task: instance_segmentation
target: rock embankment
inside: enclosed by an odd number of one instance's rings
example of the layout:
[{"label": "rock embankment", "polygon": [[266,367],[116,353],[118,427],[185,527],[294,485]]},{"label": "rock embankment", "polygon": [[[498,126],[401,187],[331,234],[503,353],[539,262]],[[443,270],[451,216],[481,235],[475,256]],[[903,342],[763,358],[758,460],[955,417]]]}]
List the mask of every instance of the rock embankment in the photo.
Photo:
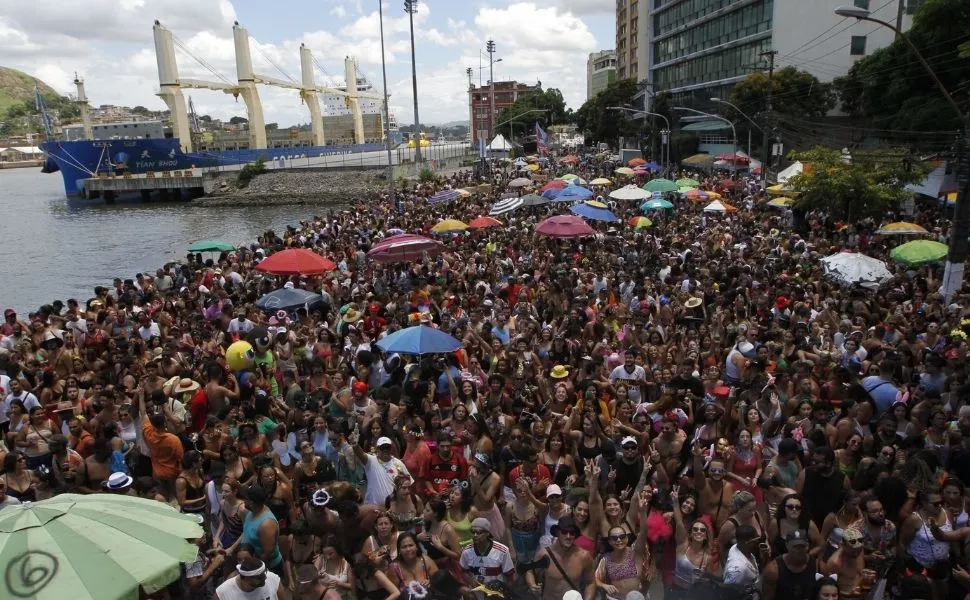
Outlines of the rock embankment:
[{"label": "rock embankment", "polygon": [[387,189],[388,182],[382,169],[359,169],[361,170],[321,171],[298,170],[288,171],[272,171],[254,177],[246,187],[240,188],[236,184],[237,173],[219,174],[211,184],[212,193],[195,201],[194,203],[210,206],[264,205],[268,204],[285,205],[315,205],[350,204],[374,197]]}]

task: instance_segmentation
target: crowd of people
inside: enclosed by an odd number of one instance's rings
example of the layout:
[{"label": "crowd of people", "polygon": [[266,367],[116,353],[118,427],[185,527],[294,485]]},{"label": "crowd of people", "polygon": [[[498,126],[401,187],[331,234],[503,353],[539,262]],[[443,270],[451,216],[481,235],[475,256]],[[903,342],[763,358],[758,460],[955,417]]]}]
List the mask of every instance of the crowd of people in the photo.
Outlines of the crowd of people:
[{"label": "crowd of people", "polygon": [[[941,299],[939,267],[894,268],[894,278],[877,291],[841,286],[825,277],[819,258],[846,248],[884,259],[897,240],[875,235],[879,222],[843,224],[824,214],[797,214],[771,207],[753,177],[697,174],[702,189],[719,190],[740,210],[716,215],[673,193],[674,209],[652,212],[649,229],[626,225],[642,212],[635,202],[611,201],[616,223],[591,222],[595,235],[564,240],[535,234],[536,223],[569,207],[557,202],[502,214],[502,226],[447,235],[442,250],[409,263],[374,262],[365,252],[393,230],[429,235],[437,221],[485,216],[514,176],[544,181],[571,171],[588,180],[613,173],[615,165],[588,154],[575,166],[548,160],[535,174],[501,163],[485,183],[466,172],[346,210],[263,235],[253,245],[206,258],[200,255],[96,289],[92,299],[57,301],[25,316],[7,309],[0,331],[0,510],[65,492],[131,494],[169,504],[203,523],[197,560],[184,564],[182,580],[148,598],[301,599],[492,598],[759,598],[793,600],[964,598],[970,585],[965,481],[970,477],[967,298]],[[462,350],[445,356],[384,353],[375,343],[394,331],[417,325],[434,327],[462,341]],[[266,256],[297,246],[331,257],[338,269],[324,276],[275,277],[254,269]],[[254,302],[282,286],[321,293],[322,308],[263,313]],[[945,215],[928,206],[910,218],[945,240]],[[225,351],[239,339],[252,343],[251,366],[231,369]],[[477,187],[473,196],[444,204],[427,201],[440,188]],[[610,186],[593,189],[609,203]]]}]

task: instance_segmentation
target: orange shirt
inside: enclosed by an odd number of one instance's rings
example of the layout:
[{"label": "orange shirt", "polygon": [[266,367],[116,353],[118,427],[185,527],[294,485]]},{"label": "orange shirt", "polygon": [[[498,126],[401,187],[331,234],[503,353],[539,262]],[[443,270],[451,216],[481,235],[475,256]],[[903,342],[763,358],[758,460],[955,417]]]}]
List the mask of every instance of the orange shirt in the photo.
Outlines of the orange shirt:
[{"label": "orange shirt", "polygon": [[143,437],[151,453],[151,460],[154,478],[165,480],[174,480],[179,474],[184,450],[180,439],[171,433],[160,431],[153,426],[146,416],[142,424]]}]

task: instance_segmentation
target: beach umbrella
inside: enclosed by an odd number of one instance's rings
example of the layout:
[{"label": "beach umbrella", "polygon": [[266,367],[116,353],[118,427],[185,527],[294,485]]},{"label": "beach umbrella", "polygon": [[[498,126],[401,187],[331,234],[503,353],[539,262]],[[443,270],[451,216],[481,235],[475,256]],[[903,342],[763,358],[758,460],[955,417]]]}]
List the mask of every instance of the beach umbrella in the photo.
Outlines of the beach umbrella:
[{"label": "beach umbrella", "polygon": [[580,187],[581,186],[570,185],[560,191],[553,199],[557,202],[582,201],[593,196],[593,192],[586,188]]},{"label": "beach umbrella", "polygon": [[681,178],[676,181],[676,184],[681,187],[689,187],[696,188],[701,184],[697,180],[690,178]]},{"label": "beach umbrella", "polygon": [[6,573],[0,581],[0,598],[40,600],[138,600],[140,587],[150,594],[160,591],[181,577],[181,563],[194,561],[199,548],[186,540],[202,537],[203,531],[194,517],[182,514],[167,504],[122,494],[61,494],[49,499],[7,507],[0,511],[0,562]]},{"label": "beach umbrella", "polygon": [[458,189],[459,197],[464,199],[472,196],[472,192],[469,191],[465,189]]},{"label": "beach umbrella", "polygon": [[688,191],[683,193],[686,198],[694,202],[702,201],[712,199],[717,199],[712,195],[714,193],[703,190],[696,188],[692,188]]},{"label": "beach umbrella", "polygon": [[638,201],[645,200],[651,197],[651,192],[642,189],[632,184],[631,184],[610,192],[609,196],[614,199],[621,200],[625,200]]},{"label": "beach umbrella", "polygon": [[739,209],[725,202],[719,200],[715,200],[703,208],[703,211],[708,212],[718,212],[722,213],[731,212],[735,212]]},{"label": "beach umbrella", "polygon": [[637,157],[637,158],[630,159],[627,163],[627,167],[636,167],[644,165],[648,162],[642,158]]},{"label": "beach umbrella", "polygon": [[713,164],[714,160],[709,154],[699,153],[681,160],[681,164],[692,167],[703,168],[709,167]]},{"label": "beach umbrella", "polygon": [[405,328],[390,334],[375,343],[385,353],[409,354],[414,355],[452,353],[462,348],[462,342],[456,338],[444,332],[432,327],[424,325],[418,325]]},{"label": "beach umbrella", "polygon": [[508,184],[508,187],[513,188],[517,188],[530,187],[533,183],[530,179],[523,177],[512,179]]},{"label": "beach umbrella", "polygon": [[786,187],[786,184],[775,184],[777,185],[770,186],[766,188],[766,193],[773,195],[793,196],[797,196],[800,194],[789,187]]},{"label": "beach umbrella", "polygon": [[626,167],[621,167],[614,170],[614,173],[627,176],[632,176],[635,174],[632,168]]},{"label": "beach umbrella", "polygon": [[556,179],[551,181],[550,181],[544,185],[538,190],[540,194],[542,194],[550,190],[558,190],[564,188],[569,184],[567,182],[560,179]]},{"label": "beach umbrella", "polygon": [[443,249],[443,243],[423,236],[412,234],[405,234],[386,239],[375,245],[367,252],[367,256],[373,260],[381,262],[409,262],[422,259],[426,252],[428,256],[435,256]]},{"label": "beach umbrella", "polygon": [[515,210],[524,206],[524,202],[522,198],[516,197],[502,200],[492,205],[489,212],[489,216],[498,216]]},{"label": "beach umbrella", "polygon": [[875,232],[878,234],[883,235],[917,235],[928,234],[927,230],[919,225],[908,222],[894,222],[883,226]]},{"label": "beach umbrella", "polygon": [[662,178],[658,178],[650,181],[643,185],[641,189],[654,193],[661,193],[674,192],[678,191],[679,187],[676,183],[668,179]]},{"label": "beach umbrella", "polygon": [[606,185],[612,185],[612,180],[606,178],[597,178],[589,182],[591,185],[595,185],[599,186]]},{"label": "beach umbrella", "polygon": [[791,206],[794,204],[794,200],[792,198],[784,197],[778,197],[768,201],[767,205],[774,207],[782,208],[786,208]]},{"label": "beach umbrella", "polygon": [[630,225],[637,229],[648,228],[653,224],[651,220],[646,217],[638,216],[636,217],[632,217],[629,221]]},{"label": "beach umbrella", "polygon": [[390,228],[392,229],[388,229],[386,233],[386,237],[390,237],[392,236],[404,234],[406,232],[402,229],[398,228]]},{"label": "beach umbrella", "polygon": [[458,190],[445,190],[435,194],[428,199],[429,203],[436,204],[450,202],[458,199],[461,195]]},{"label": "beach umbrella", "polygon": [[305,307],[309,311],[323,304],[324,300],[320,294],[297,288],[282,288],[271,292],[263,296],[256,301],[256,307],[265,312],[275,312],[281,310],[290,311]]},{"label": "beach umbrella", "polygon": [[540,166],[537,164],[529,164],[524,168],[530,172],[536,172],[540,170]]},{"label": "beach umbrella", "polygon": [[879,285],[891,279],[892,275],[884,262],[860,253],[843,251],[821,259],[826,276],[844,285]]},{"label": "beach umbrella", "polygon": [[596,233],[581,217],[570,215],[557,215],[546,219],[536,225],[536,232],[544,236],[563,238],[571,238],[587,236]]},{"label": "beach umbrella", "polygon": [[577,175],[572,173],[568,173],[557,178],[568,183],[572,182],[574,180],[579,179],[581,178]]},{"label": "beach umbrella", "polygon": [[472,187],[460,188],[459,191],[461,193],[462,197],[466,197],[465,194],[469,196],[474,195],[479,193],[478,187]]},{"label": "beach umbrella", "polygon": [[682,195],[685,195],[697,190],[698,190],[698,188],[689,186],[681,186],[683,187],[679,187],[677,191]]},{"label": "beach umbrella", "polygon": [[654,161],[649,161],[645,166],[649,171],[656,172],[662,171],[663,167]]},{"label": "beach umbrella", "polygon": [[522,197],[523,205],[526,206],[539,206],[547,204],[550,202],[550,199],[543,196],[532,193]]},{"label": "beach umbrella", "polygon": [[946,244],[931,240],[914,240],[894,248],[890,253],[891,258],[896,262],[909,266],[914,266],[941,260],[947,256],[948,248]]},{"label": "beach umbrella", "polygon": [[666,200],[662,199],[653,199],[643,203],[639,208],[644,211],[653,210],[669,209],[673,209],[674,205],[670,202]]},{"label": "beach umbrella", "polygon": [[226,242],[215,240],[205,240],[194,243],[189,247],[188,251],[193,253],[210,252],[231,252],[236,250],[235,246]]},{"label": "beach umbrella", "polygon": [[595,208],[600,208],[605,209],[609,207],[603,202],[596,200],[586,200],[584,203],[585,205],[594,207]]},{"label": "beach umbrella", "polygon": [[468,229],[481,229],[503,225],[504,224],[500,221],[491,217],[479,216],[468,223]]},{"label": "beach umbrella", "polygon": [[335,270],[337,266],[334,262],[310,250],[299,248],[292,248],[277,252],[264,259],[256,266],[256,270],[278,275],[321,275]]},{"label": "beach umbrella", "polygon": [[459,220],[451,219],[445,219],[436,224],[431,230],[434,233],[440,234],[445,233],[451,233],[463,231],[467,229],[468,225]]}]

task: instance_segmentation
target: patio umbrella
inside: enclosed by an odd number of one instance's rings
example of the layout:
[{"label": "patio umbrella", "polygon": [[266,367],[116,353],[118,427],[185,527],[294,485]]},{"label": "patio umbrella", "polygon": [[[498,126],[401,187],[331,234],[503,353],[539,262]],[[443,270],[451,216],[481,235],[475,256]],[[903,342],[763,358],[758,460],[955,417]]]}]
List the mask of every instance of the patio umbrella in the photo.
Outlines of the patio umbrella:
[{"label": "patio umbrella", "polygon": [[630,225],[637,229],[647,228],[653,225],[652,220],[646,217],[638,216],[636,217],[632,217],[629,221]]},{"label": "patio umbrella", "polygon": [[676,184],[681,187],[689,187],[696,188],[701,184],[697,180],[690,178],[681,178],[676,181]]},{"label": "patio umbrella", "polygon": [[568,173],[557,178],[568,183],[572,182],[572,181],[581,178],[577,175],[572,173]]},{"label": "patio umbrella", "polygon": [[680,163],[687,166],[705,168],[711,166],[714,159],[709,154],[700,153],[691,156],[682,160]]},{"label": "patio umbrella", "polygon": [[544,185],[537,191],[541,194],[549,190],[555,189],[557,190],[566,187],[568,183],[560,179],[557,179],[550,181]]},{"label": "patio umbrella", "polygon": [[614,199],[621,200],[627,200],[638,201],[645,200],[651,197],[651,192],[642,189],[635,185],[631,184],[610,192],[609,196]]},{"label": "patio umbrella", "polygon": [[770,186],[766,188],[766,192],[773,195],[797,196],[799,193],[793,191],[791,187],[786,187],[786,184],[775,184],[777,185]]},{"label": "patio umbrella", "polygon": [[297,288],[282,288],[271,292],[263,296],[256,301],[256,307],[265,312],[275,312],[281,310],[290,311],[305,307],[310,311],[323,303],[323,298],[320,294]]},{"label": "patio umbrella", "polygon": [[554,199],[557,202],[579,201],[584,200],[593,196],[593,192],[583,187],[571,185],[566,187],[557,194]]},{"label": "patio umbrella", "polygon": [[431,230],[434,233],[451,233],[463,231],[467,229],[468,225],[461,221],[453,219],[445,219],[436,224]]},{"label": "patio umbrella", "polygon": [[643,203],[639,208],[644,211],[652,210],[665,209],[673,209],[674,205],[670,202],[666,200],[662,199],[653,199]]},{"label": "patio umbrella", "polygon": [[469,191],[465,189],[458,189],[459,197],[463,199],[467,198],[472,196],[472,192]]},{"label": "patio umbrella", "polygon": [[260,262],[256,267],[257,270],[277,275],[321,275],[335,270],[337,266],[334,262],[310,250],[299,248],[293,248],[276,252]]},{"label": "patio umbrella", "polygon": [[582,218],[571,215],[559,215],[545,219],[536,226],[536,232],[549,237],[568,238],[582,237],[595,233],[593,229],[584,222]]},{"label": "patio umbrella", "polygon": [[929,233],[926,229],[916,224],[908,222],[894,222],[883,226],[875,232],[878,234],[885,235],[920,235]]},{"label": "patio umbrella", "polygon": [[618,220],[615,214],[605,208],[601,208],[583,203],[570,206],[570,211],[575,214],[587,219],[608,222],[614,222]]},{"label": "patio umbrella", "polygon": [[649,161],[645,166],[649,171],[656,172],[662,171],[663,167],[654,161]]},{"label": "patio umbrella", "polygon": [[621,167],[614,170],[614,173],[627,176],[633,176],[634,172],[632,168],[626,167]]},{"label": "patio umbrella", "polygon": [[203,531],[195,519],[157,501],[117,494],[61,494],[50,499],[8,507],[0,511],[0,561],[6,576],[0,580],[0,599],[58,600],[68,598],[79,600],[138,600],[140,587],[148,593],[155,593],[181,577],[180,563],[194,560],[199,549],[187,540],[202,537]]},{"label": "patio umbrella", "polygon": [[686,198],[694,202],[702,201],[710,199],[717,199],[712,195],[714,193],[703,190],[696,188],[692,188],[684,194]]},{"label": "patio umbrella", "polygon": [[503,225],[504,224],[500,221],[491,217],[479,216],[468,223],[468,229],[481,229]]},{"label": "patio umbrella", "polygon": [[510,198],[497,202],[490,207],[489,215],[495,217],[513,211],[524,206],[524,202],[522,198],[515,197],[517,198]]},{"label": "patio umbrella", "polygon": [[406,232],[402,229],[398,228],[390,228],[392,229],[388,229],[386,233],[387,237],[398,235],[405,233]]},{"label": "patio umbrella", "polygon": [[215,240],[202,240],[191,245],[187,251],[195,253],[208,252],[231,252],[236,250],[235,246],[226,242]]},{"label": "patio umbrella", "polygon": [[828,277],[845,285],[879,285],[891,279],[892,275],[883,261],[859,253],[843,251],[826,257],[821,260],[825,272]]},{"label": "patio umbrella", "polygon": [[597,178],[589,182],[592,185],[612,185],[612,180],[606,178]]},{"label": "patio umbrella", "polygon": [[529,194],[521,198],[524,206],[539,206],[548,204],[551,200],[543,196],[532,193],[534,194]]},{"label": "patio umbrella", "polygon": [[532,172],[536,172],[540,170],[540,168],[538,164],[529,164],[525,167],[528,171]]},{"label": "patio umbrella", "polygon": [[641,188],[652,193],[665,193],[678,191],[679,187],[676,183],[668,179],[662,178],[658,178],[650,181],[643,185]]},{"label": "patio umbrella", "polygon": [[725,202],[719,200],[715,200],[703,208],[703,211],[708,212],[719,212],[723,213],[730,212],[735,212],[739,209]]},{"label": "patio umbrella", "polygon": [[456,200],[461,196],[458,190],[446,190],[437,193],[430,197],[428,201],[433,204],[449,202]]},{"label": "patio umbrella", "polygon": [[419,325],[398,330],[375,343],[383,352],[416,355],[452,353],[462,348],[462,342],[456,338],[444,332],[429,326]]},{"label": "patio umbrella", "polygon": [[947,256],[948,248],[946,244],[931,240],[914,240],[894,248],[890,253],[891,258],[896,262],[904,264],[908,266],[914,266],[941,260]]},{"label": "patio umbrella", "polygon": [[529,187],[532,185],[532,181],[527,178],[521,177],[513,179],[509,182],[508,187],[515,188],[525,187]]},{"label": "patio umbrella", "polygon": [[375,245],[367,252],[367,256],[373,260],[380,262],[409,262],[421,259],[426,253],[430,256],[438,255],[443,247],[441,242],[423,236],[411,234],[405,234],[386,239]]},{"label": "patio umbrella", "polygon": [[647,161],[641,158],[637,157],[629,160],[627,164],[628,167],[637,167],[642,165],[646,165]]},{"label": "patio umbrella", "polygon": [[782,208],[786,208],[791,206],[794,204],[794,200],[792,198],[784,197],[778,197],[768,201],[767,205],[774,207]]}]

